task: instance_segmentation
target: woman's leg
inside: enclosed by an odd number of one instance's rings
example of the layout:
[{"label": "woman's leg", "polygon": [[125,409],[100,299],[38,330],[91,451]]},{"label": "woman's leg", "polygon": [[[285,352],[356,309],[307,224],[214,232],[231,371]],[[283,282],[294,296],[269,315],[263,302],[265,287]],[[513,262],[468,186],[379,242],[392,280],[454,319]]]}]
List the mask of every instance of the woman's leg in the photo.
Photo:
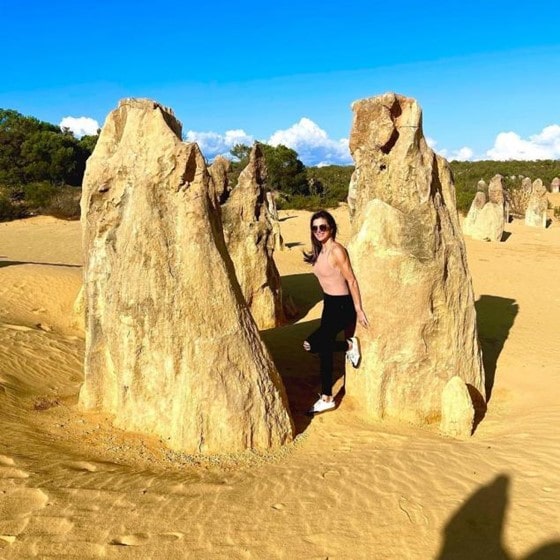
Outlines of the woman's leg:
[{"label": "woman's leg", "polygon": [[309,336],[304,343],[304,348],[308,351],[319,354],[320,358],[320,368],[322,388],[322,395],[328,400],[332,400],[333,370],[333,351],[344,351],[348,350],[348,345],[346,341],[336,341],[336,336],[344,327],[347,322],[347,312],[341,305],[341,296],[331,296],[325,295],[324,304],[320,327]]}]

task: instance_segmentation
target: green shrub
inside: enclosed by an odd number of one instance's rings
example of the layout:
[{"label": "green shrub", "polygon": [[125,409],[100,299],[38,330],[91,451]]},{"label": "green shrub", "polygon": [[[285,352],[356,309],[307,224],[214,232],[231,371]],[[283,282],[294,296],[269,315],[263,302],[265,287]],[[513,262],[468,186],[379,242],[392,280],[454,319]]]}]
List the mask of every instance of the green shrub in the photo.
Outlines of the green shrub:
[{"label": "green shrub", "polygon": [[58,189],[47,205],[41,210],[41,214],[49,215],[57,218],[69,220],[76,220],[80,218],[80,198],[81,194],[80,190],[73,187],[64,187]]},{"label": "green shrub", "polygon": [[18,190],[23,194],[23,199],[30,211],[35,213],[49,205],[51,200],[56,194],[59,191],[60,187],[56,187],[47,182],[33,182],[21,186]]},{"label": "green shrub", "polygon": [[278,209],[299,209],[312,211],[323,207],[322,198],[318,195],[307,196],[303,195],[294,195],[292,196],[280,198],[277,203]]},{"label": "green shrub", "polygon": [[25,217],[28,215],[25,205],[17,201],[12,200],[10,197],[3,193],[0,193],[0,221],[8,221]]}]

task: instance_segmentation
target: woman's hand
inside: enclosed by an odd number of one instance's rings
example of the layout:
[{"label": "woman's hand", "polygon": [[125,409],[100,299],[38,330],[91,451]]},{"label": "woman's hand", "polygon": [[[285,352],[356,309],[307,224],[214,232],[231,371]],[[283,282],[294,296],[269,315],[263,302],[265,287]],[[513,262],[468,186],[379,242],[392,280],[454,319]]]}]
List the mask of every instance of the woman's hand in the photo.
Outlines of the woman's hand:
[{"label": "woman's hand", "polygon": [[368,328],[369,324],[368,320],[363,310],[359,310],[358,312],[357,310],[357,320],[363,327]]}]

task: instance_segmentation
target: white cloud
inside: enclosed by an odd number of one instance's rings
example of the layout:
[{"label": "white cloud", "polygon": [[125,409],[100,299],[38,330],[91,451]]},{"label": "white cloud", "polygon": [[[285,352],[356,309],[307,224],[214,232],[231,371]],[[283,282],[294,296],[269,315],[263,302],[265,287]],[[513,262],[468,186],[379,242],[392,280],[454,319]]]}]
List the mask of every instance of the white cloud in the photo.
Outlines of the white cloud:
[{"label": "white cloud", "polygon": [[300,121],[287,129],[274,132],[267,143],[274,146],[282,144],[296,151],[304,164],[310,166],[317,165],[340,164],[344,165],[353,163],[349,150],[348,139],[334,140],[328,137],[327,133],[309,118],[303,117]]},{"label": "white cloud", "polygon": [[527,139],[523,139],[516,132],[503,132],[498,134],[495,140],[493,147],[485,153],[491,160],[511,160],[509,159],[522,160],[555,159],[560,158],[560,125],[551,125],[546,127],[539,133],[531,136]]},{"label": "white cloud", "polygon": [[100,127],[98,123],[95,119],[87,117],[74,117],[68,116],[63,118],[59,124],[60,128],[69,128],[78,139],[85,135],[96,135],[98,130]]},{"label": "white cloud", "polygon": [[474,151],[469,147],[465,146],[451,153],[450,158],[451,161],[468,161],[473,159]]},{"label": "white cloud", "polygon": [[472,161],[474,158],[474,154],[473,150],[469,147],[465,146],[457,150],[440,149],[436,149],[437,142],[427,137],[427,141],[431,148],[435,150],[438,154],[445,158],[449,161]]},{"label": "white cloud", "polygon": [[254,143],[254,138],[241,129],[227,131],[223,134],[212,132],[200,132],[189,130],[185,136],[185,140],[189,142],[196,142],[204,155],[208,160],[212,160],[218,155],[229,155],[229,151],[237,144],[242,144],[250,146]]}]

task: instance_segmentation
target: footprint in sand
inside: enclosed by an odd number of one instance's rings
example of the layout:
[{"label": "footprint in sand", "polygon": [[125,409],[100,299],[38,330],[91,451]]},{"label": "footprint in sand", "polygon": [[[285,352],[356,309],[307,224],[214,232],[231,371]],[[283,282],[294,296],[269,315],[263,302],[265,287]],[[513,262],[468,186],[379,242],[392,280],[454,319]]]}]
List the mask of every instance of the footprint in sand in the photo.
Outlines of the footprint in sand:
[{"label": "footprint in sand", "polygon": [[332,469],[330,470],[328,470],[321,474],[324,479],[329,479],[338,478],[340,475],[340,471]]},{"label": "footprint in sand", "polygon": [[428,525],[428,519],[421,504],[415,503],[410,501],[402,495],[399,499],[399,507],[406,515],[411,524],[418,525]]},{"label": "footprint in sand", "polygon": [[38,488],[14,488],[5,490],[5,493],[0,494],[0,519],[6,519],[23,518],[28,516],[37,510],[43,509],[48,503],[48,495]]},{"label": "footprint in sand", "polygon": [[181,539],[185,536],[180,532],[167,532],[162,534],[152,535],[145,533],[138,533],[119,536],[108,543],[115,546],[141,546],[149,544],[157,544],[157,541],[176,541]]},{"label": "footprint in sand", "polygon": [[6,467],[0,466],[0,479],[24,479],[29,478],[29,474],[23,470],[12,467]]},{"label": "footprint in sand", "polygon": [[138,533],[136,534],[124,535],[117,537],[110,542],[111,545],[122,546],[140,546],[144,545],[148,543],[150,539],[150,535],[143,533]]},{"label": "footprint in sand", "polygon": [[11,488],[0,491],[0,546],[9,546],[16,540],[17,536],[23,532],[33,518],[33,515],[36,511],[44,508],[48,502],[48,496],[42,490],[35,488]]},{"label": "footprint in sand", "polygon": [[11,544],[16,541],[17,537],[12,535],[0,535],[0,541],[3,541],[9,544]]},{"label": "footprint in sand", "polygon": [[10,457],[4,455],[0,455],[0,479],[24,479],[29,478],[30,474],[22,470],[17,468],[14,460]]},{"label": "footprint in sand", "polygon": [[174,541],[181,540],[184,536],[184,534],[179,532],[169,532],[158,535],[158,539],[168,541]]},{"label": "footprint in sand", "polygon": [[99,469],[95,464],[85,461],[78,461],[72,462],[67,464],[67,467],[71,469],[76,471],[89,472],[95,472]]},{"label": "footprint in sand", "polygon": [[17,325],[5,323],[1,323],[3,324],[0,324],[1,327],[6,328],[12,330],[24,332],[29,332],[35,330],[32,328],[21,325]]},{"label": "footprint in sand", "polygon": [[10,457],[4,455],[0,455],[0,466],[15,466],[15,461]]}]

